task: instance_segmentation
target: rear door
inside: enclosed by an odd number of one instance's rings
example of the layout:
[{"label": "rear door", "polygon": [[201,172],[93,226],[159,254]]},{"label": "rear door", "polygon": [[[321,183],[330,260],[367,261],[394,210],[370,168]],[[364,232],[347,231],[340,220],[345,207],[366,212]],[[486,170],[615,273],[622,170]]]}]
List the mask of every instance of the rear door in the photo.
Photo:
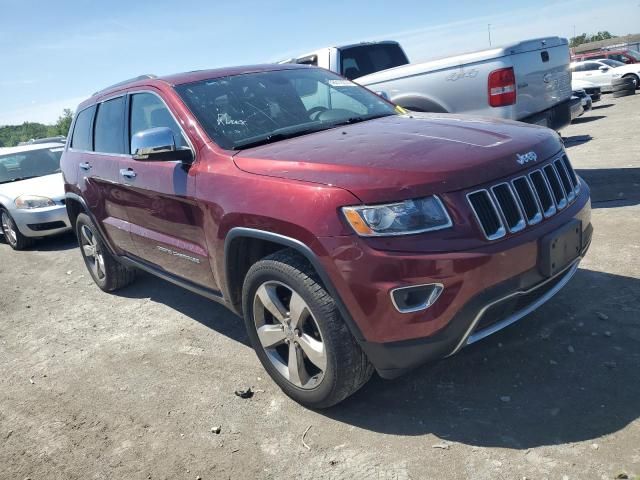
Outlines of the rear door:
[{"label": "rear door", "polygon": [[513,63],[517,87],[516,118],[520,119],[547,110],[571,97],[571,73],[569,69],[570,53],[566,40],[555,37],[551,37],[547,39],[523,42],[514,47],[510,56]]},{"label": "rear door", "polygon": [[105,234],[110,244],[120,253],[133,251],[133,246],[128,229],[128,221],[122,198],[121,191],[118,187],[118,163],[124,152],[124,96],[119,96],[99,103],[78,113],[68,152],[65,161],[77,163],[77,183],[89,208]]},{"label": "rear door", "polygon": [[[139,255],[145,261],[170,273],[206,287],[215,288],[204,234],[203,213],[194,197],[197,165],[187,166],[178,160],[150,162],[135,161],[130,154],[120,160],[119,172],[126,191],[128,217],[131,224],[131,234]],[[173,131],[176,147],[191,147],[185,134],[178,124],[169,108],[157,93],[150,91],[142,91],[130,94],[128,101],[128,120],[127,149],[130,153],[130,138],[140,131],[160,127],[168,127]]]}]

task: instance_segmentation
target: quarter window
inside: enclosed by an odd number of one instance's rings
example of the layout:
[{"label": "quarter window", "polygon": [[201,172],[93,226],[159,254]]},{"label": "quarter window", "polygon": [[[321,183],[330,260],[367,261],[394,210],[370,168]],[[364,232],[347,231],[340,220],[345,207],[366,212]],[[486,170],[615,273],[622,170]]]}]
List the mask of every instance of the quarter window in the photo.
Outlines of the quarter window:
[{"label": "quarter window", "polygon": [[94,144],[96,152],[121,154],[124,153],[124,111],[125,97],[119,97],[104,102],[99,105],[96,117],[94,131]]},{"label": "quarter window", "polygon": [[[161,127],[167,127],[173,131],[176,148],[180,148],[188,146],[180,128],[174,119],[164,102],[154,94],[146,93],[138,93],[131,96],[130,131],[131,137],[137,133],[144,130]],[[129,139],[130,144],[131,138]]]},{"label": "quarter window", "polygon": [[94,105],[78,113],[77,116],[71,140],[71,148],[81,150],[89,151],[93,150],[91,135],[91,125],[95,109]]}]

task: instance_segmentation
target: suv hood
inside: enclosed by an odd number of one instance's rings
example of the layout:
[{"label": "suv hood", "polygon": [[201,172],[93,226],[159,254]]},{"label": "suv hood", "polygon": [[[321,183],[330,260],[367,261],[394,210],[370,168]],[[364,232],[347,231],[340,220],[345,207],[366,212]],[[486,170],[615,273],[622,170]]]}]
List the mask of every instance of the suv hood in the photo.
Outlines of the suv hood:
[{"label": "suv hood", "polygon": [[414,114],[410,116],[392,116],[323,131],[241,151],[234,156],[235,164],[242,170],[251,173],[334,186],[348,190],[365,203],[401,200],[418,196],[461,190],[506,176],[531,167],[531,162],[521,165],[516,155],[535,151],[539,163],[561,150],[562,144],[557,134],[550,129],[511,121],[444,114]]},{"label": "suv hood", "polygon": [[4,197],[12,201],[21,195],[34,195],[47,197],[56,200],[64,198],[65,194],[62,173],[57,173],[20,181],[0,184],[0,197]]}]

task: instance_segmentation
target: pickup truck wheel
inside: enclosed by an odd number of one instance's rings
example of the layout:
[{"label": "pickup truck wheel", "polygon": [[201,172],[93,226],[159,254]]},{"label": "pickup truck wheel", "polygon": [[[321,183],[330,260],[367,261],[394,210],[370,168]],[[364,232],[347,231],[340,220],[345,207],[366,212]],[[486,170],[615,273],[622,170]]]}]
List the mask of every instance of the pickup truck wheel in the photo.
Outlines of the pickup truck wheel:
[{"label": "pickup truck wheel", "polygon": [[19,230],[9,212],[3,209],[0,209],[0,218],[2,231],[5,241],[15,250],[23,250],[33,245],[34,241],[32,238],[24,236]]},{"label": "pickup truck wheel", "polygon": [[252,345],[265,369],[286,394],[299,403],[312,408],[326,408],[336,404],[352,394],[368,381],[373,372],[373,368],[346,326],[333,300],[321,284],[315,272],[302,257],[292,250],[282,250],[260,260],[251,267],[245,279],[243,290],[243,305],[245,322]]},{"label": "pickup truck wheel", "polygon": [[124,266],[117,261],[109,252],[103,243],[95,227],[89,217],[82,212],[78,217],[76,223],[76,232],[82,256],[94,282],[105,292],[111,292],[121,288],[133,282],[135,278],[135,270]]}]

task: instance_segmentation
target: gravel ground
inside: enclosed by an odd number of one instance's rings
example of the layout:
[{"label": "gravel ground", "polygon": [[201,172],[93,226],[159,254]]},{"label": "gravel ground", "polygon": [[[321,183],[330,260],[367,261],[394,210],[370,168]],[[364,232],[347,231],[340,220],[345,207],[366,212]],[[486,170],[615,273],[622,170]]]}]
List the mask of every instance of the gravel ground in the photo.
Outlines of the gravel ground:
[{"label": "gravel ground", "polygon": [[[267,377],[248,344],[241,322],[224,308],[148,275],[142,275],[134,285],[113,295],[103,293],[90,281],[72,235],[41,241],[30,251],[14,252],[4,243],[0,248],[0,479],[149,479],[168,478],[203,479],[251,478],[356,479],[594,479],[635,478],[640,472],[640,145],[637,139],[640,95],[618,99],[607,96],[593,110],[563,132],[575,167],[593,186],[594,243],[576,276],[558,296],[523,321],[439,363],[423,367],[397,381],[383,381],[376,377],[354,396],[332,410],[317,412],[305,409],[285,397]],[[252,399],[240,399],[233,391],[251,386],[256,392]]]}]

